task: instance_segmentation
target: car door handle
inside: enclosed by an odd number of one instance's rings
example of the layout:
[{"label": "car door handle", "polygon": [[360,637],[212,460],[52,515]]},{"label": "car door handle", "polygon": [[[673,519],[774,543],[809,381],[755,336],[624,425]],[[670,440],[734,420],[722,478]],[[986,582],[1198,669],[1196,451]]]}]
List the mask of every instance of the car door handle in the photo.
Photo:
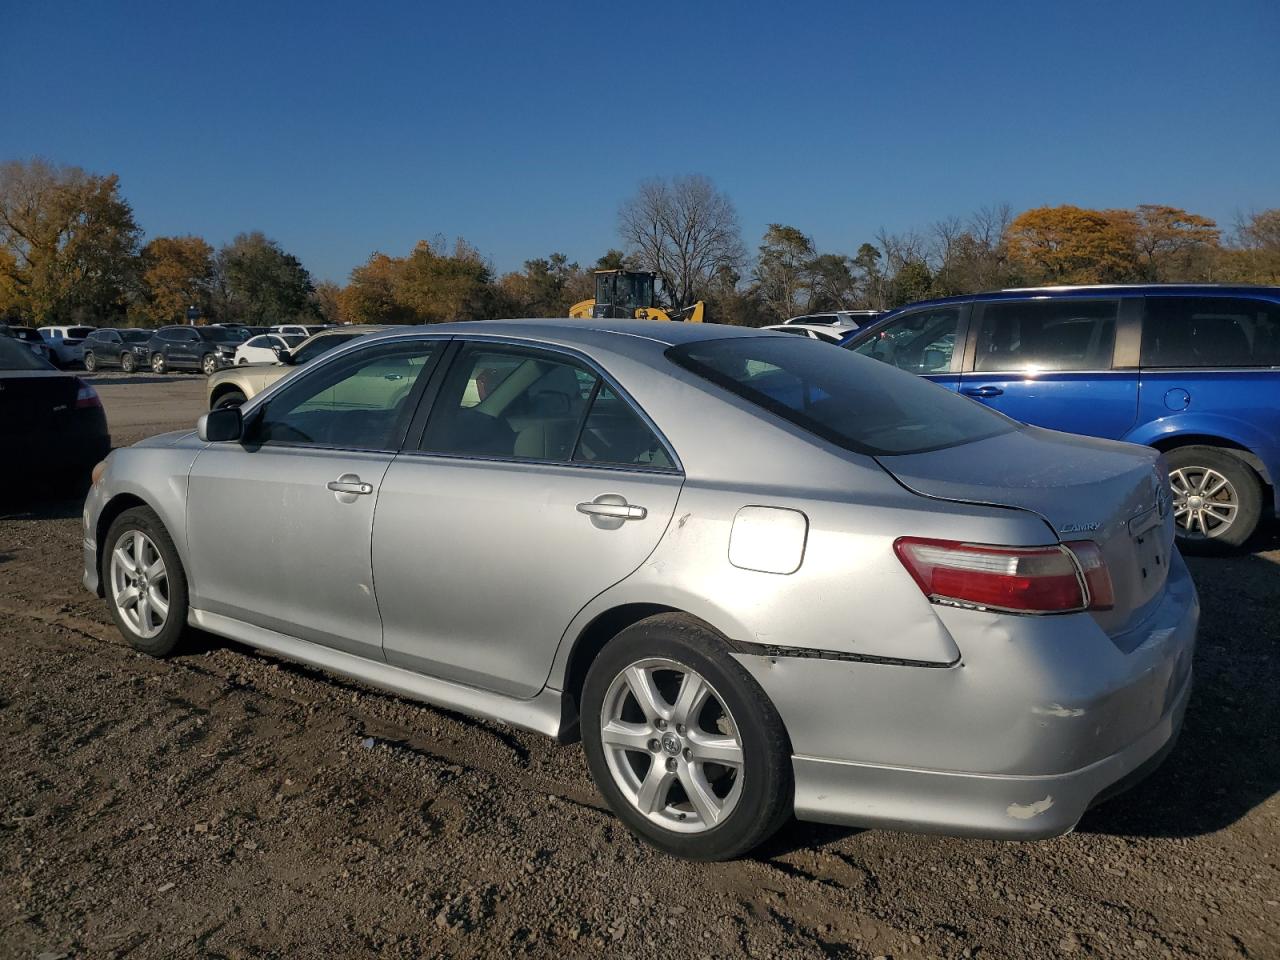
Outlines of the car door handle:
[{"label": "car door handle", "polygon": [[614,494],[604,494],[596,497],[593,501],[578,503],[576,507],[577,511],[588,516],[604,518],[612,520],[641,520],[647,516],[647,509],[641,506],[629,504],[623,496]]},{"label": "car door handle", "polygon": [[346,474],[335,480],[329,481],[326,485],[328,490],[338,493],[361,495],[368,495],[373,493],[373,485],[362,481],[355,474]]},{"label": "car door handle", "polygon": [[961,389],[961,393],[970,396],[982,398],[995,397],[1003,394],[1004,391],[999,387],[987,385],[976,387],[966,387]]}]

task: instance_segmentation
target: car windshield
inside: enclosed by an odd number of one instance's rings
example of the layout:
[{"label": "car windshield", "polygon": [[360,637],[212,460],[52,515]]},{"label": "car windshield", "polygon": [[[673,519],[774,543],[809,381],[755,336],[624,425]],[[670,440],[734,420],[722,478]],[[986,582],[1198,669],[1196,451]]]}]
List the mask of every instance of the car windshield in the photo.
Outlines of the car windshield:
[{"label": "car windshield", "polygon": [[7,337],[0,337],[0,370],[50,370],[55,368],[33,352],[30,347],[13,338]]},{"label": "car windshield", "polygon": [[822,438],[852,451],[873,455],[895,455],[925,452],[979,440],[1018,428],[1016,422],[914,375],[815,341],[778,337],[744,337],[690,343],[667,350],[667,356],[679,365]]},{"label": "car windshield", "polygon": [[118,331],[125,343],[145,343],[152,337],[152,331],[139,329],[127,329]]},{"label": "car windshield", "polygon": [[331,334],[316,338],[292,355],[294,364],[304,364],[360,335],[360,333],[352,333],[348,334]]},{"label": "car windshield", "polygon": [[200,335],[205,340],[224,343],[241,343],[245,338],[244,334],[237,330],[218,327],[197,328]]}]

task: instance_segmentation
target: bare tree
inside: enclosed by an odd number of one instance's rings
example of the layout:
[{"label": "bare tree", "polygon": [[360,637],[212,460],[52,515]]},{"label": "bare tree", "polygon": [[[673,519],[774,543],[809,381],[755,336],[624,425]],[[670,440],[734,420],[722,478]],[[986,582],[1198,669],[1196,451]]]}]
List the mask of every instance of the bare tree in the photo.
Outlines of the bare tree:
[{"label": "bare tree", "polygon": [[651,179],[643,182],[636,195],[624,203],[619,212],[619,232],[634,260],[642,269],[651,270],[660,276],[675,309],[687,307],[696,301],[718,271],[725,267],[737,267],[745,257],[736,210],[727,195],[717,190],[707,176],[691,175],[670,179]]}]

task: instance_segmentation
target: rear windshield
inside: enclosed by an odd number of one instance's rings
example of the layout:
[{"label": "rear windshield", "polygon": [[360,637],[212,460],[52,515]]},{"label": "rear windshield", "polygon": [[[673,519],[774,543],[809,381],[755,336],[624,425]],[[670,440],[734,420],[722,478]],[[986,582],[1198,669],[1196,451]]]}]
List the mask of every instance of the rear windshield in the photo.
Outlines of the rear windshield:
[{"label": "rear windshield", "polygon": [[0,370],[47,370],[54,369],[51,365],[35,354],[29,346],[18,340],[8,337],[0,337]]},{"label": "rear windshield", "polygon": [[874,456],[919,453],[979,440],[1016,429],[1016,423],[970,400],[913,375],[817,341],[770,336],[701,341],[671,348],[666,355],[679,365],[822,438],[853,451]]},{"label": "rear windshield", "polygon": [[90,335],[96,328],[85,326],[67,327],[64,337],[69,338],[76,338],[83,339]]}]

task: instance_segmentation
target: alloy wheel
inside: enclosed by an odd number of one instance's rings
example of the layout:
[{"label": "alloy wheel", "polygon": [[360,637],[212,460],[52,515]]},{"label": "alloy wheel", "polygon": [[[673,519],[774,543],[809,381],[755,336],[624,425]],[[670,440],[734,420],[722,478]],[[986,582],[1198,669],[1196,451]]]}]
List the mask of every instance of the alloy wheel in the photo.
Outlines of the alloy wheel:
[{"label": "alloy wheel", "polygon": [[112,550],[110,562],[110,577],[113,601],[126,624],[141,638],[149,639],[159,634],[167,622],[170,605],[169,581],[165,563],[153,541],[140,530],[132,529],[124,532],[117,540]]},{"label": "alloy wheel", "polygon": [[1240,507],[1238,494],[1234,486],[1224,475],[1209,467],[1191,465],[1174,469],[1169,473],[1174,502],[1174,516],[1183,536],[1193,539],[1212,539],[1222,536],[1234,523]]},{"label": "alloy wheel", "polygon": [[689,667],[668,658],[649,658],[630,664],[614,678],[604,698],[599,719],[602,745],[609,772],[622,795],[643,816],[665,829],[685,833],[700,833],[716,827],[732,813],[742,794],[744,755],[740,732],[725,702],[708,681]]}]

